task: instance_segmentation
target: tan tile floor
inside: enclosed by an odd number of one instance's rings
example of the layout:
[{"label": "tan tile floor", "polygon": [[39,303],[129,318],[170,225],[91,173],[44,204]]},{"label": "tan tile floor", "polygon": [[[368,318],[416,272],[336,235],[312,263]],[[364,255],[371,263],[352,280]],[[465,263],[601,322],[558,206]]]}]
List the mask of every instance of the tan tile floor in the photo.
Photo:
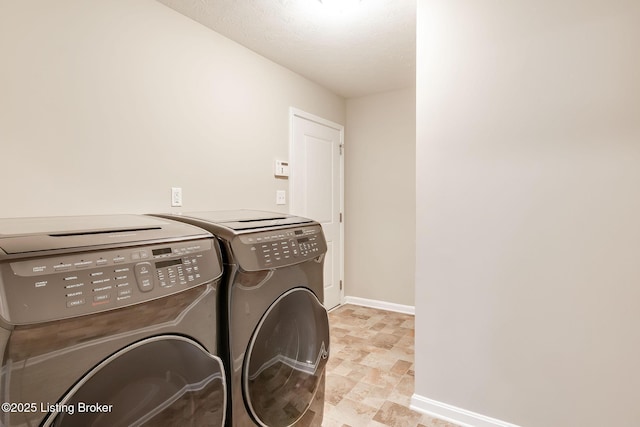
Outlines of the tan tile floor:
[{"label": "tan tile floor", "polygon": [[409,410],[410,399],[414,390],[414,316],[353,305],[344,305],[330,312],[329,316],[331,332],[331,353],[327,368],[324,421],[323,427],[456,427],[456,425]]}]

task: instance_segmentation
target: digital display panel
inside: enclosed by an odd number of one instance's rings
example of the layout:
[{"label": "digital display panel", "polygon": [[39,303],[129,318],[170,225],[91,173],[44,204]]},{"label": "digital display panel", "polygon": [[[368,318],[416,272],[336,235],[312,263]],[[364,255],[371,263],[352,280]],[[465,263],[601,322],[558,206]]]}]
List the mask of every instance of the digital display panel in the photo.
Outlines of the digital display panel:
[{"label": "digital display panel", "polygon": [[182,259],[173,259],[175,260],[171,260],[156,262],[155,265],[157,269],[158,269],[175,265],[181,265],[182,263]]},{"label": "digital display panel", "polygon": [[168,248],[154,249],[152,251],[153,256],[161,255],[166,254],[171,254],[172,252],[172,250],[169,246]]},{"label": "digital display panel", "polygon": [[301,239],[297,239],[298,243],[304,243],[309,241],[309,238],[299,238]]},{"label": "digital display panel", "polygon": [[301,230],[296,230],[294,231],[295,235],[299,235],[303,234],[303,231]]}]

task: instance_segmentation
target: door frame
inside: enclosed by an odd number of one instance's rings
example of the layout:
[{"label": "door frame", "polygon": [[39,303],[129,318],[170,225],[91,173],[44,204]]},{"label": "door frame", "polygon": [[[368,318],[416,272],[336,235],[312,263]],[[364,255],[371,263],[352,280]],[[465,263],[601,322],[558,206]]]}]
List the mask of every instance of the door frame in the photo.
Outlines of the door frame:
[{"label": "door frame", "polygon": [[[340,291],[340,305],[344,304],[344,297],[346,284],[344,282],[344,224],[345,220],[344,201],[344,163],[345,151],[344,126],[294,107],[289,107],[289,151],[288,155],[290,160],[292,159],[293,147],[294,143],[293,126],[294,118],[297,117],[311,121],[331,128],[339,131],[340,135],[341,154],[339,161],[340,165],[339,167],[340,175],[339,179],[340,197],[340,204],[339,209],[342,216],[339,226],[340,243],[339,248],[340,252],[339,261],[339,271],[340,281],[342,285]],[[291,214],[291,207],[295,196],[293,190],[295,186],[294,181],[290,175],[288,184],[289,199],[288,210]]]}]

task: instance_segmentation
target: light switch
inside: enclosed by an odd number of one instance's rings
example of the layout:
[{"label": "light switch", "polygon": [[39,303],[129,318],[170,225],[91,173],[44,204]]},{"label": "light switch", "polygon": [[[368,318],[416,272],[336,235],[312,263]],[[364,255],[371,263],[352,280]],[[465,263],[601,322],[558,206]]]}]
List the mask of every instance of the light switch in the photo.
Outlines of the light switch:
[{"label": "light switch", "polygon": [[182,188],[180,187],[172,187],[171,190],[171,206],[174,207],[181,207],[182,205]]}]

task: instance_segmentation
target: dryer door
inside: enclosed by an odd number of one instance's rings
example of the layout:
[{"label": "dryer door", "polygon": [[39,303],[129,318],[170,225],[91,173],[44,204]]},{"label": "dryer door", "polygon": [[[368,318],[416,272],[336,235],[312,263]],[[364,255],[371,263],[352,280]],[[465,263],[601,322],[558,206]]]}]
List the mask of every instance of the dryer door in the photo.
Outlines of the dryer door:
[{"label": "dryer door", "polygon": [[112,427],[121,426],[224,426],[226,410],[226,386],[222,362],[194,341],[180,336],[166,335],[146,339],[122,349],[98,365],[80,381],[58,402],[49,406],[50,413],[43,425],[71,427],[98,426]]},{"label": "dryer door", "polygon": [[250,341],[243,371],[243,387],[245,400],[255,420],[262,425],[271,427],[290,426],[303,416],[311,404],[321,382],[329,353],[329,327],[327,311],[314,294],[306,288],[295,288],[283,294],[271,305],[260,321]]}]

